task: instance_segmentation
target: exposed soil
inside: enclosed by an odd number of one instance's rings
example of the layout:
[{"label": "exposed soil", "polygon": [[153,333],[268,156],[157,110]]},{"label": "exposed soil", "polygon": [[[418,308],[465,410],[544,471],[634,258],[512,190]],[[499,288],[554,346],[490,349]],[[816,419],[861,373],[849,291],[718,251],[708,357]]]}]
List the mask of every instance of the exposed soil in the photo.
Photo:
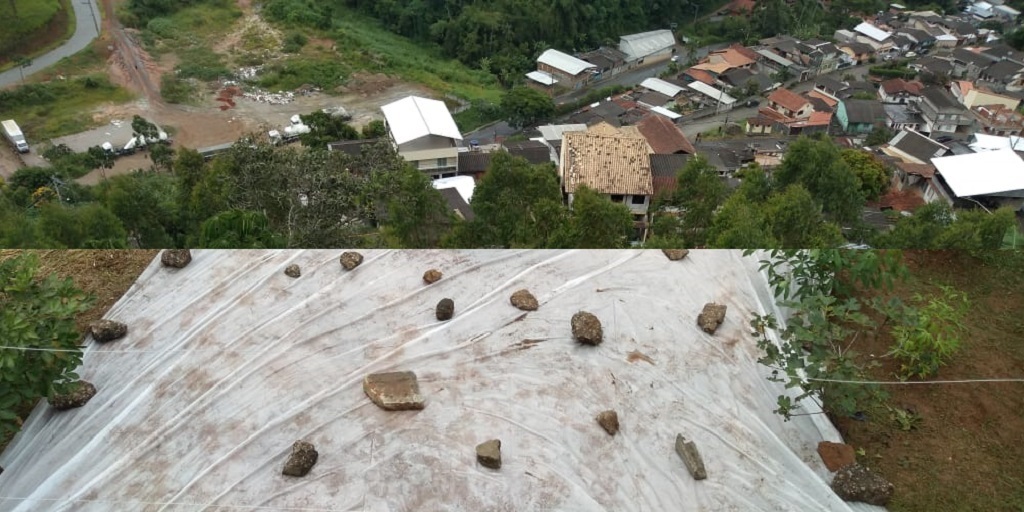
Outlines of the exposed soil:
[{"label": "exposed soil", "polygon": [[10,178],[13,173],[22,166],[22,163],[16,152],[4,141],[0,141],[0,178],[5,180]]},{"label": "exposed soil", "polygon": [[[833,418],[847,442],[865,451],[860,461],[874,468],[895,484],[896,492],[889,509],[895,511],[995,510],[1024,511],[1024,397],[1021,383],[979,383],[967,384],[887,386],[891,405],[915,412],[921,419],[915,430],[901,431],[889,417],[876,417],[864,422],[845,418]],[[905,252],[914,279],[900,294],[906,301],[914,292],[933,293],[941,283],[966,292],[972,302],[963,349],[933,380],[1019,378],[1024,376],[1024,290],[1024,255],[1001,252],[997,261],[983,262],[961,252]],[[887,352],[893,341],[886,331],[858,342],[855,351],[879,356]],[[872,371],[872,378],[893,382],[899,363],[885,357],[877,359],[883,366]]]}]

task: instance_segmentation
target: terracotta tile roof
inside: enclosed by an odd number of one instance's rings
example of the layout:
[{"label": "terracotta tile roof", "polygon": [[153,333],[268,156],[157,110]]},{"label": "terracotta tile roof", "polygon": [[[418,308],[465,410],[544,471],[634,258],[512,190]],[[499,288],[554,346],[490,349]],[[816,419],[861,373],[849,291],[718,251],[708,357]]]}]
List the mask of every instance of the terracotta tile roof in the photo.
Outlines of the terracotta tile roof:
[{"label": "terracotta tile roof", "polygon": [[735,47],[734,46],[726,49],[715,52],[712,52],[712,55],[719,55],[724,60],[734,67],[739,67],[748,66],[754,63],[757,59],[749,57]]},{"label": "terracotta tile roof", "polygon": [[730,48],[748,59],[753,63],[758,60],[758,55],[752,50],[738,43],[734,43]]},{"label": "terracotta tile roof", "polygon": [[831,121],[832,117],[832,113],[826,112],[812,112],[810,116],[806,119],[797,120],[797,121],[789,124],[790,126],[795,127],[824,126],[827,126]]},{"label": "terracotta tile roof", "polygon": [[679,128],[673,122],[661,115],[652,114],[641,120],[636,127],[649,144],[653,152],[657,154],[672,154],[680,152],[691,154],[696,152],[694,147]]},{"label": "terracotta tile roof", "polygon": [[[650,160],[651,149],[647,142],[639,134],[621,133],[613,127],[597,125],[585,132],[568,132],[563,135],[562,164],[563,186],[566,192],[573,194],[582,184],[604,194],[653,195],[653,184]],[[616,132],[609,134],[609,129]]]},{"label": "terracotta tile roof", "polygon": [[698,81],[702,82],[709,85],[715,85],[715,80],[713,76],[705,70],[694,68],[690,68],[683,73],[687,75]]},{"label": "terracotta tile roof", "polygon": [[926,164],[912,163],[899,161],[894,164],[899,168],[908,174],[921,176],[925,178],[932,178],[934,175],[936,170],[933,164]]},{"label": "terracotta tile roof", "polygon": [[887,94],[895,94],[903,92],[920,96],[923,85],[922,83],[913,81],[908,81],[898,78],[882,81],[881,86]]},{"label": "terracotta tile roof", "polygon": [[806,99],[795,93],[784,88],[779,88],[772,92],[772,94],[768,96],[768,101],[775,103],[787,109],[795,112],[800,110],[805,105],[809,103]]}]

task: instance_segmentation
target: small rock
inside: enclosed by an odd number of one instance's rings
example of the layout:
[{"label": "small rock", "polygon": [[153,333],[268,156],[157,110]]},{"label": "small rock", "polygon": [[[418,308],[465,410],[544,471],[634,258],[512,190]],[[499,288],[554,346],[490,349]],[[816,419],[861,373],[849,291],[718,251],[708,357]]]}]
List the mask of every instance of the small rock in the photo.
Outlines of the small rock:
[{"label": "small rock", "polygon": [[684,258],[689,254],[689,250],[685,249],[663,249],[662,251],[667,258],[672,261],[676,261],[680,260]]},{"label": "small rock", "polygon": [[363,257],[360,253],[356,252],[344,252],[340,258],[340,262],[344,269],[350,271],[360,265],[363,261]]},{"label": "small rock", "polygon": [[846,444],[823,441],[818,444],[817,451],[829,471],[834,472],[846,466],[856,462],[856,457],[854,448]]},{"label": "small rock", "polygon": [[167,249],[162,252],[161,257],[161,261],[164,266],[175,268],[183,268],[189,264],[192,260],[190,249]]},{"label": "small rock", "polygon": [[597,415],[596,420],[600,425],[608,434],[613,436],[616,435],[620,428],[617,413],[613,410],[609,410],[601,412]]},{"label": "small rock", "polygon": [[58,410],[66,410],[80,407],[84,405],[96,394],[97,390],[93,384],[83,380],[79,380],[68,393],[55,395],[53,398],[48,400],[49,404],[54,408]]},{"label": "small rock", "polygon": [[284,272],[286,276],[294,278],[299,278],[301,275],[301,270],[298,264],[291,264],[286,267]]},{"label": "small rock", "polygon": [[126,324],[110,320],[103,319],[93,322],[90,326],[90,333],[96,341],[102,343],[112,341],[124,337],[127,333],[127,326]]},{"label": "small rock", "polygon": [[697,318],[697,322],[700,328],[706,333],[713,334],[722,323],[725,317],[727,306],[711,303],[705,305],[702,311]]},{"label": "small rock", "polygon": [[449,298],[444,298],[436,305],[436,318],[441,321],[445,321],[451,319],[454,313],[454,301]]},{"label": "small rock", "polygon": [[420,394],[418,383],[415,373],[407,371],[405,372],[398,372],[380,373],[368,375],[364,378],[363,388],[365,393],[376,405],[385,410],[393,411],[406,410],[420,410],[425,408],[424,400]]},{"label": "small rock", "polygon": [[588,312],[580,311],[573,315],[571,321],[571,325],[574,338],[581,343],[591,345],[599,345],[603,340],[603,332],[601,324],[597,317]]},{"label": "small rock", "polygon": [[693,441],[688,440],[680,434],[677,434],[675,446],[676,451],[683,460],[689,471],[695,480],[702,480],[707,478],[706,470],[702,458]]},{"label": "small rock", "polygon": [[318,459],[318,454],[313,444],[303,441],[297,441],[293,444],[291,454],[285,464],[282,474],[287,476],[302,477],[307,475]]},{"label": "small rock", "polygon": [[862,465],[854,463],[841,468],[836,474],[831,486],[834,492],[845,501],[852,502],[861,502],[878,506],[886,506],[894,491],[894,485]]},{"label": "small rock", "polygon": [[432,284],[436,282],[442,278],[443,274],[439,271],[435,269],[431,269],[426,271],[423,276],[423,280],[428,284]]},{"label": "small rock", "polygon": [[501,440],[493,439],[480,444],[476,448],[476,453],[478,462],[485,467],[493,469],[500,469],[502,464],[500,448],[501,444]]},{"label": "small rock", "polygon": [[536,298],[527,289],[520,289],[512,294],[510,298],[511,304],[518,309],[526,311],[534,311],[538,309],[539,304]]}]

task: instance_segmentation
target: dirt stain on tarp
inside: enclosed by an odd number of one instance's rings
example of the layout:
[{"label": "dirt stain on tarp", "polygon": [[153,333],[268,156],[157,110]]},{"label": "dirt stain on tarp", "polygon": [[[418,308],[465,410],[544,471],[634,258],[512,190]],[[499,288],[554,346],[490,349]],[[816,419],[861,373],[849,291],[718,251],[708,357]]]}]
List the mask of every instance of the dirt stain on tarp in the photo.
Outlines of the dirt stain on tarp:
[{"label": "dirt stain on tarp", "polygon": [[644,361],[652,365],[656,364],[653,359],[639,351],[635,350],[627,353],[627,362],[634,363],[638,361]]}]

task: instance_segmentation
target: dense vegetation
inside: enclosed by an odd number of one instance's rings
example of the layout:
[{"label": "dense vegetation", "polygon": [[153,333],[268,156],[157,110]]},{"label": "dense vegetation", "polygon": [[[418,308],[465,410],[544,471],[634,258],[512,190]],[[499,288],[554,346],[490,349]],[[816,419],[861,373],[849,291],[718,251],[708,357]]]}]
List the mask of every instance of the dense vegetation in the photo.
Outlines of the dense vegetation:
[{"label": "dense vegetation", "polygon": [[21,43],[43,29],[52,22],[62,8],[60,0],[5,0],[0,3],[0,19],[8,21],[3,31],[0,31],[0,63],[4,63],[19,52],[27,49],[22,47]]}]

